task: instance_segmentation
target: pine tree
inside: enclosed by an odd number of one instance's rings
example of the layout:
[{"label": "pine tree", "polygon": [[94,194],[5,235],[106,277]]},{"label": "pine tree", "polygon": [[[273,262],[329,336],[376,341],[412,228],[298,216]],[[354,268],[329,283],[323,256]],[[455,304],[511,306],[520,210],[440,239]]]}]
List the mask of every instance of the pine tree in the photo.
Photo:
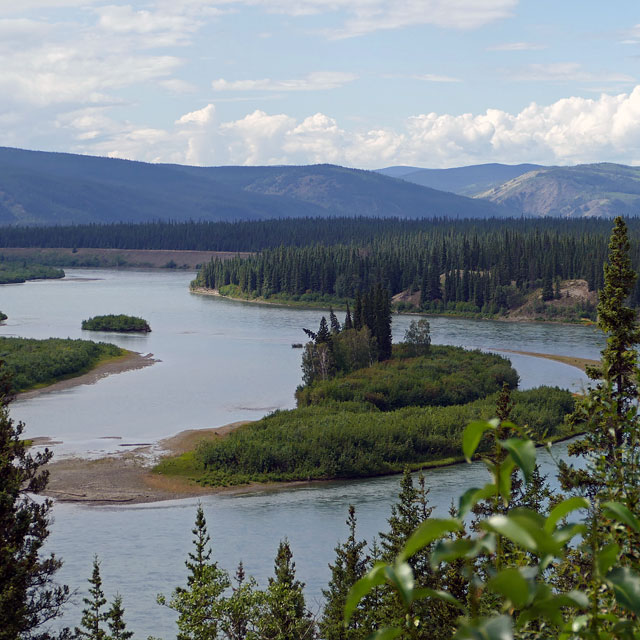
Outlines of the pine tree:
[{"label": "pine tree", "polygon": [[292,554],[288,540],[280,542],[275,561],[275,577],[269,579],[269,583],[266,593],[266,605],[264,613],[259,622],[261,640],[310,640],[316,637],[314,621],[307,609],[303,592],[304,584],[297,580],[295,576],[295,564],[292,559]]},{"label": "pine tree", "polygon": [[91,586],[89,590],[89,597],[83,598],[83,603],[86,605],[83,611],[80,627],[75,630],[77,635],[88,640],[108,640],[107,634],[103,627],[103,623],[107,620],[107,615],[103,609],[107,602],[102,589],[102,582],[100,574],[100,564],[97,556],[94,557],[92,575],[89,581]]},{"label": "pine tree", "polygon": [[177,640],[215,640],[218,634],[219,622],[222,616],[222,595],[230,585],[228,574],[211,561],[211,550],[208,546],[210,540],[202,507],[198,505],[195,527],[193,531],[195,552],[188,554],[188,559],[185,564],[189,571],[186,588],[178,587],[174,591],[171,599],[168,603],[163,595],[159,595],[157,599],[158,603],[169,607],[179,613]]},{"label": "pine tree", "polygon": [[70,637],[70,631],[65,629],[56,634],[44,632],[42,628],[60,615],[70,596],[68,587],[55,584],[55,575],[62,563],[53,555],[43,557],[41,551],[49,533],[48,529],[52,504],[50,500],[36,501],[26,494],[38,494],[45,489],[49,473],[41,468],[53,457],[49,449],[31,456],[21,435],[24,429],[24,423],[14,423],[9,416],[8,404],[12,397],[12,380],[4,365],[0,362],[0,625],[0,640],[40,640]]},{"label": "pine tree", "polygon": [[331,576],[327,589],[322,591],[326,602],[322,618],[319,624],[319,630],[323,640],[358,640],[368,635],[367,627],[362,623],[367,613],[362,610],[357,611],[352,617],[347,627],[344,626],[343,617],[344,607],[349,590],[356,582],[366,574],[369,559],[365,554],[366,542],[356,540],[356,522],[355,508],[351,505],[349,509],[347,524],[349,531],[348,541],[336,547],[336,558],[333,565],[329,565]]},{"label": "pine tree", "polygon": [[343,330],[349,330],[353,328],[353,323],[348,301],[347,300],[346,309],[346,313],[344,322],[343,326]]},{"label": "pine tree", "polygon": [[117,593],[106,615],[107,623],[110,633],[109,640],[128,640],[134,636],[133,632],[127,631],[124,619],[124,609],[122,603],[122,597]]},{"label": "pine tree", "polygon": [[261,609],[264,603],[264,593],[257,589],[257,584],[254,578],[246,576],[242,562],[240,562],[236,571],[231,595],[222,601],[222,613],[220,621],[220,629],[224,637],[228,640],[259,640],[258,625],[262,613]]},{"label": "pine tree", "polygon": [[324,316],[322,316],[317,334],[315,339],[316,345],[327,343],[329,343],[331,338],[331,334],[328,327],[326,319]]}]

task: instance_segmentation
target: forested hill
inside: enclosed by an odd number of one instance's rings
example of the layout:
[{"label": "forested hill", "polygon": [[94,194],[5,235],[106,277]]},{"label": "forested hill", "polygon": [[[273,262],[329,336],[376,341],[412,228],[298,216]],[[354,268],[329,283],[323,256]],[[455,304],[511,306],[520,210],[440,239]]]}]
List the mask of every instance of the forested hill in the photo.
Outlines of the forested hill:
[{"label": "forested hill", "polygon": [[153,164],[116,159],[5,148],[0,148],[0,225],[44,225],[123,221],[136,222],[155,220],[198,220],[221,221],[314,216],[358,216],[419,218],[436,216],[451,217],[484,217],[508,215],[507,207],[438,191],[371,172],[328,165],[264,167],[198,167]]}]

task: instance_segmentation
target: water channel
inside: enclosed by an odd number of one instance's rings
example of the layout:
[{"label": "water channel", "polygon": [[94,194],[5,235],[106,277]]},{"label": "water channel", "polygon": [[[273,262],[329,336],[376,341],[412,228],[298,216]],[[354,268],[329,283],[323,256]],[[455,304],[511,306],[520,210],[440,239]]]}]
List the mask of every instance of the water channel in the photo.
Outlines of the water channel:
[{"label": "water channel", "polygon": [[[122,445],[152,443],[186,429],[219,426],[238,420],[258,418],[274,409],[294,407],[293,393],[300,380],[300,351],[290,346],[305,339],[300,327],[317,328],[321,311],[249,304],[190,294],[187,287],[193,273],[169,271],[68,270],[66,279],[3,286],[0,291],[0,307],[9,317],[0,334],[30,337],[80,337],[107,340],[142,353],[153,353],[158,362],[151,367],[110,376],[94,383],[14,402],[11,416],[26,423],[26,437],[47,436],[60,443],[53,446],[57,457],[76,455],[95,457],[122,451]],[[356,505],[361,536],[370,541],[384,527],[399,486],[397,476],[358,481],[326,483],[238,495],[216,495],[202,498],[217,560],[232,573],[240,559],[263,586],[271,572],[277,544],[285,536],[290,540],[300,579],[307,584],[308,605],[318,611],[336,543],[345,538],[345,519],[349,503]],[[174,613],[155,604],[156,593],[168,594],[185,580],[184,561],[189,550],[197,500],[182,500],[135,506],[97,507],[56,503],[49,547],[65,561],[59,579],[84,592],[94,554],[99,555],[105,590],[110,598],[117,590],[123,595],[128,625],[139,636],[175,637]],[[490,350],[508,349],[596,358],[603,344],[601,335],[591,327],[563,325],[430,318],[433,342]],[[586,384],[586,376],[573,367],[544,359],[508,354],[521,378],[521,389],[547,384],[578,390]],[[482,466],[473,464],[429,471],[430,498],[438,511],[444,511],[465,486],[484,481]],[[80,320],[101,313],[126,313],[146,318],[154,331],[145,337],[81,332]],[[394,339],[401,339],[411,317],[394,316]],[[69,625],[78,624],[81,593],[64,620]],[[540,456],[544,471],[552,472],[553,462],[544,453]]]}]

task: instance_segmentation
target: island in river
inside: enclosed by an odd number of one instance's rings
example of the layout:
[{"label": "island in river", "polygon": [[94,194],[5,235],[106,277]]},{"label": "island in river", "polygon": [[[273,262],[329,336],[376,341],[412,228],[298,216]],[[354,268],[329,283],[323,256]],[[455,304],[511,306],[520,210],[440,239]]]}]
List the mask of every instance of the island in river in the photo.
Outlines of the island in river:
[{"label": "island in river", "polygon": [[[157,459],[170,461],[192,453],[201,442],[225,439],[230,433],[250,423],[244,420],[215,428],[187,430],[160,442],[157,446],[147,445],[134,448],[125,452],[96,460],[73,458],[49,463],[50,479],[47,494],[61,501],[95,504],[122,503],[133,504],[178,499],[219,492],[239,493],[253,490],[257,487],[266,489],[279,483],[256,483],[230,487],[206,486],[197,483],[186,475],[169,475],[155,473],[152,468]],[[512,351],[518,354],[560,361],[584,371],[587,365],[597,365],[598,361],[522,351]],[[305,484],[305,481],[287,484]]]}]

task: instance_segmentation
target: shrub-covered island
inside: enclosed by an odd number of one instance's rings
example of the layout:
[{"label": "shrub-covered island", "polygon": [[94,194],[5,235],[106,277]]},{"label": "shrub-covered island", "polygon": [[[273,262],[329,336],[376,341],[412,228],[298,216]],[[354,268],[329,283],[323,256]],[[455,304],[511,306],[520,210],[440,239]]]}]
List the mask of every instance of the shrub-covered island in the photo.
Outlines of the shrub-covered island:
[{"label": "shrub-covered island", "polygon": [[[460,459],[461,437],[465,425],[475,418],[487,419],[495,415],[497,399],[503,384],[515,389],[519,377],[507,360],[501,356],[447,346],[430,347],[428,337],[419,343],[393,345],[391,357],[378,363],[369,351],[364,359],[374,362],[369,366],[340,371],[341,348],[350,345],[346,352],[365,351],[371,333],[368,328],[338,328],[333,316],[334,333],[328,334],[328,325],[323,322],[317,333],[308,332],[313,339],[305,348],[303,359],[304,385],[297,390],[298,408],[274,413],[256,422],[245,425],[225,436],[201,443],[196,450],[161,462],[156,468],[159,473],[184,476],[205,485],[234,485],[252,482],[285,481],[365,477],[400,472],[407,466],[414,469],[454,462]],[[527,426],[535,438],[558,438],[570,434],[563,417],[573,409],[574,400],[568,391],[545,387],[511,394],[514,421]],[[415,325],[428,336],[428,323],[423,320]],[[321,365],[334,373],[323,376]]]},{"label": "shrub-covered island", "polygon": [[64,277],[65,273],[62,269],[36,264],[28,264],[22,261],[9,261],[0,256],[0,284],[10,284],[23,283],[28,280],[49,279],[59,279]]},{"label": "shrub-covered island", "polygon": [[8,316],[4,313],[1,310],[0,313],[0,322],[2,322],[8,318]]},{"label": "shrub-covered island", "polygon": [[9,337],[0,337],[0,357],[11,376],[14,392],[19,392],[51,384],[61,379],[72,377],[85,373],[103,361],[126,355],[127,351],[112,344],[101,342],[97,343],[90,340],[50,338],[45,340]]},{"label": "shrub-covered island", "polygon": [[147,321],[141,318],[122,314],[117,315],[113,314],[96,316],[82,321],[81,329],[85,330],[98,331],[127,332],[142,332],[146,333],[152,331]]}]

